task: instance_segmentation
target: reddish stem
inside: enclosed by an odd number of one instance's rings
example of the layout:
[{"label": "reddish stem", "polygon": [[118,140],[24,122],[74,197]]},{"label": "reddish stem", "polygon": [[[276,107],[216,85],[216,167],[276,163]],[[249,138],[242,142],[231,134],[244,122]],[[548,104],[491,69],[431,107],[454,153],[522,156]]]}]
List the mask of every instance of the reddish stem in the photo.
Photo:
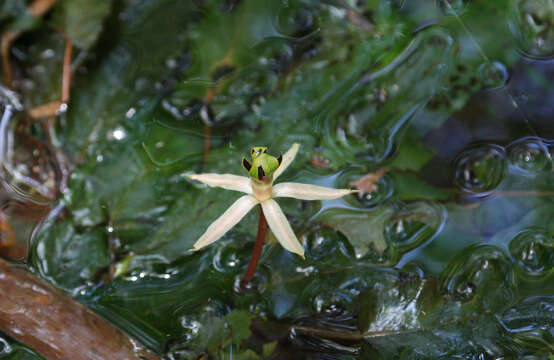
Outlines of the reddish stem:
[{"label": "reddish stem", "polygon": [[259,208],[260,212],[259,219],[258,230],[256,242],[254,246],[249,264],[243,278],[241,282],[241,287],[243,287],[251,281],[253,277],[258,263],[261,255],[262,249],[267,232],[268,225],[263,212],[262,208],[260,203]]}]

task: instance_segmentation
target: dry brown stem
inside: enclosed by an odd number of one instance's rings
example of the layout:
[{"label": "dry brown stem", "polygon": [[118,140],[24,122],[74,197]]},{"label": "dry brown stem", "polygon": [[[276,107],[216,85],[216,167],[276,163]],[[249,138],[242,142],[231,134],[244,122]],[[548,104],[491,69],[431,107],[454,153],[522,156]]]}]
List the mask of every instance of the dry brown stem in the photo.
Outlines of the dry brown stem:
[{"label": "dry brown stem", "polygon": [[[1,39],[1,49],[2,65],[5,84],[10,87],[12,86],[13,76],[9,59],[9,52],[12,42],[16,40],[21,34],[21,31],[13,31],[2,34]],[[53,7],[58,0],[35,0],[26,8],[33,16],[37,17],[41,17]]]}]

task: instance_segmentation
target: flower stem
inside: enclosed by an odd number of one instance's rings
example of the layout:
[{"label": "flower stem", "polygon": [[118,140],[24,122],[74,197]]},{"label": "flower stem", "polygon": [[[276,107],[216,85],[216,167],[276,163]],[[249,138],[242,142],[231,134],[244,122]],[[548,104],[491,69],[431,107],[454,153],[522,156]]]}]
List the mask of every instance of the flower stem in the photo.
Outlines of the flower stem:
[{"label": "flower stem", "polygon": [[258,230],[256,241],[252,253],[249,264],[243,278],[241,282],[241,287],[245,287],[252,279],[254,275],[258,262],[260,258],[262,249],[267,232],[268,225],[266,220],[260,203],[259,206],[260,213],[259,217]]}]

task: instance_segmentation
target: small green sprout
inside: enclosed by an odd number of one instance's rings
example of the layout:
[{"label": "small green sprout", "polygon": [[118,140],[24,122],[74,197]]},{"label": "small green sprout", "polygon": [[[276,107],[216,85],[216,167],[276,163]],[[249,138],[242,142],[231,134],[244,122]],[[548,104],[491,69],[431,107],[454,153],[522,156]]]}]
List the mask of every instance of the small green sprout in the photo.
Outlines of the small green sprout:
[{"label": "small green sprout", "polygon": [[200,174],[182,174],[190,179],[198,181],[213,187],[217,187],[247,193],[232,204],[221,216],[212,223],[194,245],[191,251],[196,251],[218,240],[244,217],[255,205],[260,204],[267,223],[277,239],[286,250],[295,253],[304,258],[304,249],[296,237],[285,215],[274,198],[283,197],[289,197],[304,200],[329,200],[339,198],[348,194],[358,192],[358,190],[328,188],[315,185],[290,182],[279,183],[273,187],[273,183],[293,161],[299,149],[299,144],[295,143],[286,153],[278,158],[268,155],[266,147],[253,147],[251,151],[252,163],[243,158],[241,163],[251,176],[246,177],[229,174],[216,174],[212,173]]}]

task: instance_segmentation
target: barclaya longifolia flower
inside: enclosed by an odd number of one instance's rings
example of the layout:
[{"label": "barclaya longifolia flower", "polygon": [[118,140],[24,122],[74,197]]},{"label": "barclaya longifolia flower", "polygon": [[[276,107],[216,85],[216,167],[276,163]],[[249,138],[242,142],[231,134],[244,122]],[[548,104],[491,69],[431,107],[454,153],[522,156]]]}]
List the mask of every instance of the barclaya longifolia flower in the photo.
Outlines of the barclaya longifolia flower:
[{"label": "barclaya longifolia flower", "polygon": [[304,249],[296,237],[284,213],[274,199],[281,197],[288,197],[303,200],[329,200],[339,198],[359,190],[329,188],[315,185],[290,182],[285,182],[274,185],[274,181],[280,176],[293,161],[299,149],[299,144],[295,143],[285,154],[277,158],[267,154],[267,147],[252,147],[251,152],[252,162],[243,157],[242,165],[248,171],[249,177],[226,174],[207,173],[201,174],[182,174],[190,179],[198,181],[212,187],[219,187],[229,190],[239,191],[246,194],[237,200],[217,219],[209,226],[203,235],[199,238],[190,251],[196,251],[218,240],[244,217],[255,205],[260,204],[269,227],[279,242],[286,250],[295,253],[304,258]]}]

